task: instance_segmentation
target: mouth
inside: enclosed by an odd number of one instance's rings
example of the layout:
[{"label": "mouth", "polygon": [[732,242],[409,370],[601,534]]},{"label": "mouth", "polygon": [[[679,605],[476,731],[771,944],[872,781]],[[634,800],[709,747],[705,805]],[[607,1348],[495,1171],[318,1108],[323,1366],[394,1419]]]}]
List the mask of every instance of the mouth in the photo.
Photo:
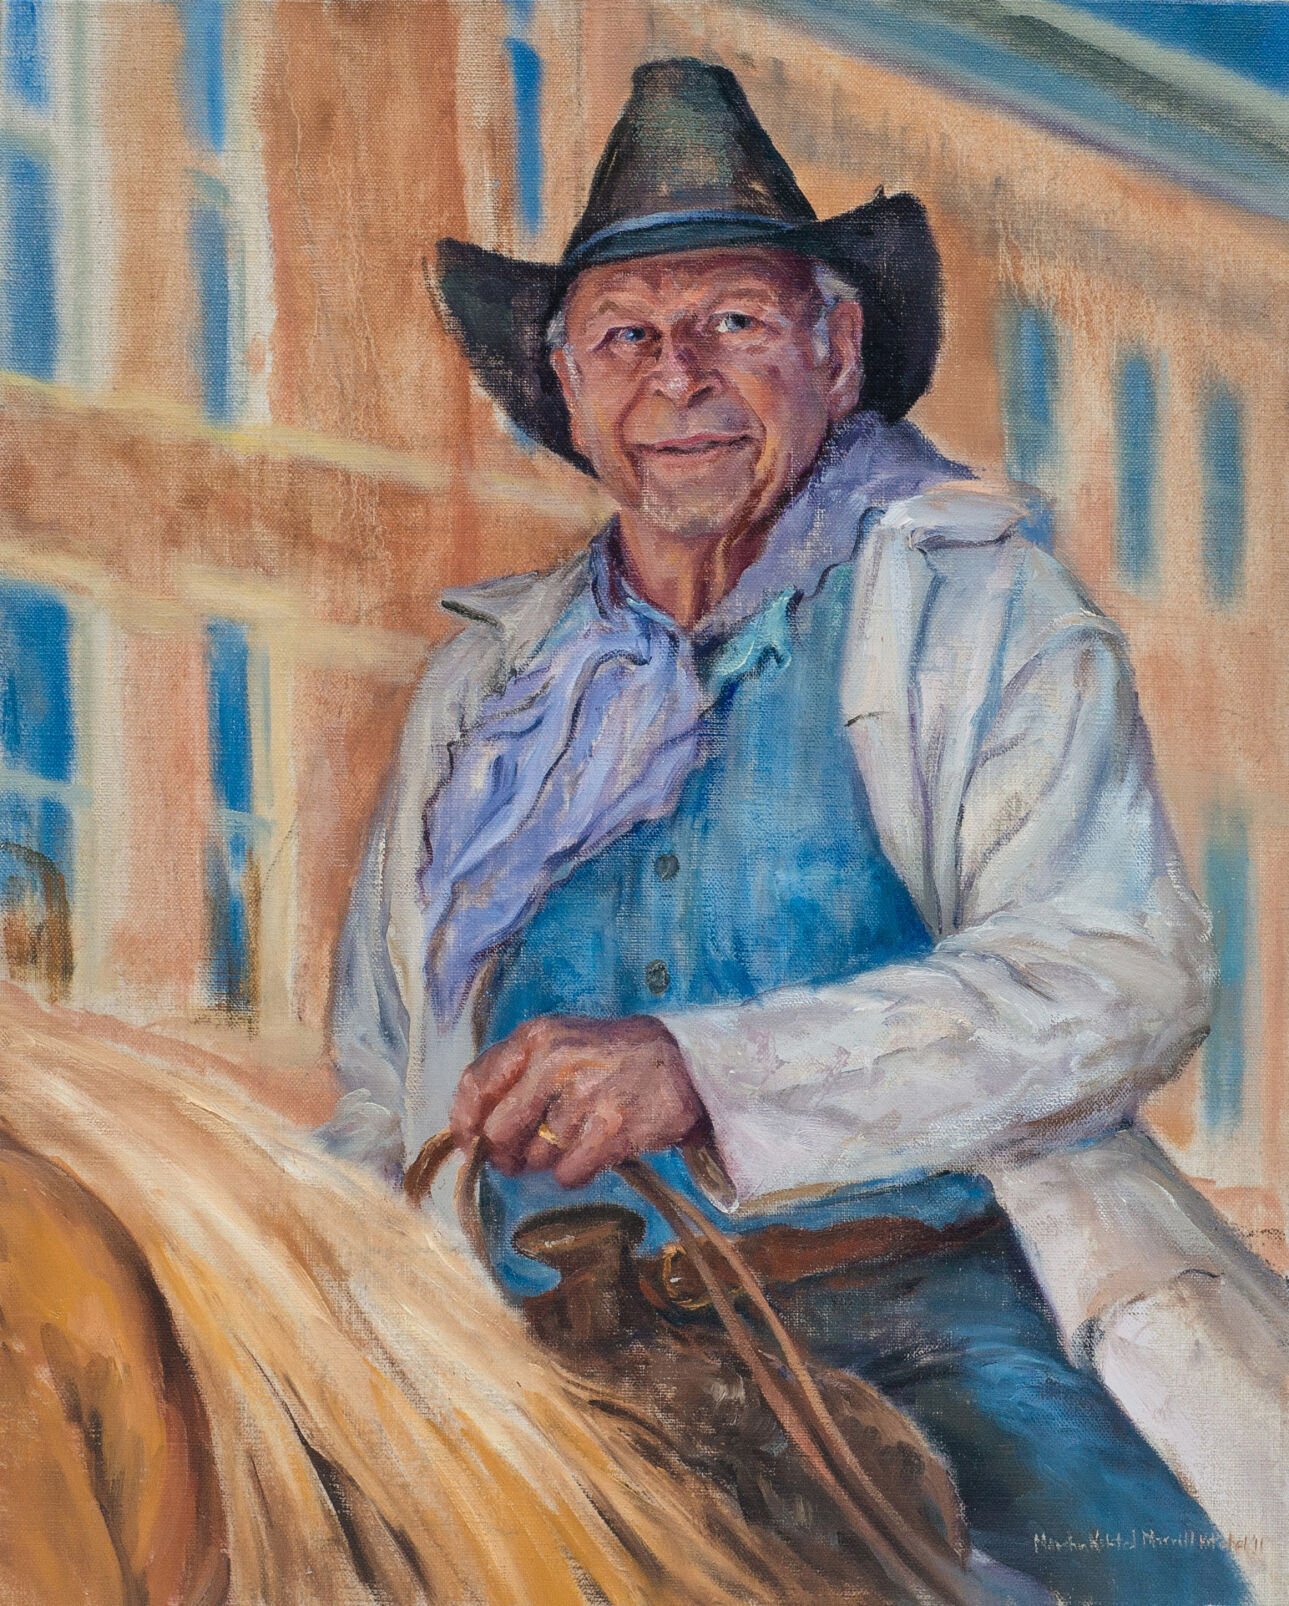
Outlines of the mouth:
[{"label": "mouth", "polygon": [[722,435],[704,432],[691,435],[641,443],[634,448],[637,453],[665,460],[689,460],[713,458],[751,444],[751,438],[748,434]]}]

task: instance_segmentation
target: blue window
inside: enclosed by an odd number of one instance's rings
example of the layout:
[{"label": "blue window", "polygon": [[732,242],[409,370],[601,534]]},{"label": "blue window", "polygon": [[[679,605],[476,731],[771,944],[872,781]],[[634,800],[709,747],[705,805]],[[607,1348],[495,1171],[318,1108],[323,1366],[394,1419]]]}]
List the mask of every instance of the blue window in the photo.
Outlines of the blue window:
[{"label": "blue window", "polygon": [[1204,486],[1203,535],[1205,567],[1211,594],[1220,603],[1231,603],[1243,590],[1245,545],[1245,501],[1242,409],[1238,398],[1227,386],[1217,386],[1209,393],[1204,407],[1201,448]]},{"label": "blue window", "polygon": [[243,625],[214,619],[207,624],[208,730],[214,810],[213,828],[206,855],[207,989],[210,1003],[235,1015],[253,1019],[259,1001],[259,942],[262,858],[267,824],[254,813],[255,783],[251,718],[258,670]]},{"label": "blue window", "polygon": [[48,110],[50,101],[49,38],[50,0],[4,0],[3,29],[0,39],[0,55],[3,59],[3,83],[5,91],[37,110]]},{"label": "blue window", "polygon": [[1155,369],[1146,354],[1134,351],[1121,362],[1117,376],[1115,403],[1117,489],[1117,553],[1119,572],[1130,584],[1141,585],[1153,578],[1156,565],[1156,469],[1158,446],[1158,402]]},{"label": "blue window", "polygon": [[70,621],[67,607],[54,593],[9,581],[0,583],[0,748],[4,766],[48,781],[67,782],[72,778],[74,755],[73,715],[70,694]]},{"label": "blue window", "polygon": [[211,840],[207,847],[205,888],[208,929],[207,984],[208,1002],[230,1014],[252,1020],[258,1009],[258,939],[260,908],[260,870],[252,832],[233,824]]},{"label": "blue window", "polygon": [[[1024,303],[1014,303],[1004,309],[1001,331],[1001,367],[1003,416],[1007,472],[1014,478],[1044,490],[1050,490],[1057,456],[1056,435],[1056,402],[1059,380],[1058,338],[1055,323],[1046,310]],[[1050,507],[1031,519],[1026,533],[1039,544],[1050,549],[1053,540]]]},{"label": "blue window", "polygon": [[1059,372],[1056,328],[1051,316],[1043,310],[1025,303],[1011,307],[1005,316],[1003,334],[1004,421],[1006,444],[1006,463],[1009,474],[1027,483],[1040,484],[1055,457],[1055,407]]},{"label": "blue window", "polygon": [[42,379],[53,379],[57,363],[58,331],[55,265],[55,216],[48,162],[26,151],[10,149],[0,152],[0,183],[3,189],[4,220],[3,239],[3,315],[0,325],[3,351],[0,363],[6,369]]},{"label": "blue window", "polygon": [[512,76],[515,134],[515,162],[519,217],[524,230],[532,236],[540,232],[543,216],[543,158],[541,124],[541,107],[543,70],[540,56],[525,40],[509,36],[506,40]]},{"label": "blue window", "polygon": [[217,803],[224,809],[248,814],[252,808],[252,755],[249,702],[250,656],[245,627],[225,620],[213,620],[207,625],[208,719],[212,779]]},{"label": "blue window", "polygon": [[0,966],[12,980],[40,982],[54,998],[65,993],[72,969],[70,902],[73,890],[76,748],[71,666],[73,629],[67,607],[55,593],[17,582],[0,581]]},{"label": "blue window", "polygon": [[1218,967],[1218,989],[1210,1035],[1203,1050],[1203,1115],[1210,1130],[1227,1131],[1238,1125],[1242,1111],[1246,1053],[1246,982],[1249,959],[1249,860],[1246,825],[1241,814],[1218,810],[1211,822],[1203,861],[1205,897],[1211,912]]},{"label": "blue window", "polygon": [[216,153],[224,151],[226,134],[226,0],[179,0],[183,37],[181,96],[188,133],[194,142]]},{"label": "blue window", "polygon": [[209,199],[199,193],[193,204],[189,228],[194,286],[197,300],[197,323],[195,333],[195,355],[205,416],[215,423],[229,423],[233,416],[233,386],[231,362],[231,299],[229,241],[226,211],[218,199]]}]

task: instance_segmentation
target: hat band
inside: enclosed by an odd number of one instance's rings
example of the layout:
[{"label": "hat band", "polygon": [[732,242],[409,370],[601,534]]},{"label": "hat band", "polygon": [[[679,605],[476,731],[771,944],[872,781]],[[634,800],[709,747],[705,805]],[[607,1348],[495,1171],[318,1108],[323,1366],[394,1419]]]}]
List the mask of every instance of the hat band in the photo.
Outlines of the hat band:
[{"label": "hat band", "polygon": [[599,245],[608,240],[627,234],[683,223],[716,223],[746,228],[750,232],[762,232],[766,229],[788,231],[802,226],[802,221],[789,221],[760,214],[718,209],[663,212],[626,219],[598,230],[565,255],[564,267],[576,266]]}]

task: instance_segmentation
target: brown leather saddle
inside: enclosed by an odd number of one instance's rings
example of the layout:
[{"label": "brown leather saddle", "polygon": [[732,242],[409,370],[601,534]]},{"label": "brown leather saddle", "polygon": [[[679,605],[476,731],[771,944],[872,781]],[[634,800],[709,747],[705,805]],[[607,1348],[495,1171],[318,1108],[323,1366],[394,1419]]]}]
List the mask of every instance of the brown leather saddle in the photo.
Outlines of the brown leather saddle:
[{"label": "brown leather saddle", "polygon": [[[523,1303],[532,1334],[565,1366],[592,1386],[591,1403],[657,1440],[686,1467],[728,1491],[747,1520],[789,1542],[804,1564],[835,1584],[883,1600],[979,1601],[981,1592],[965,1568],[970,1547],[962,1508],[950,1474],[915,1424],[874,1386],[803,1355],[735,1245],[687,1201],[638,1161],[616,1169],[668,1221],[684,1254],[687,1287],[702,1286],[702,1299],[673,1300],[661,1292],[656,1266],[636,1258],[645,1220],[634,1212],[615,1205],[581,1205],[530,1217],[514,1234],[514,1248],[560,1273],[558,1286]],[[481,1259],[488,1263],[476,1195],[482,1159],[477,1150],[462,1167],[457,1186],[457,1214]],[[453,1145],[446,1132],[427,1143],[405,1177],[405,1192],[416,1203],[424,1199]]]}]

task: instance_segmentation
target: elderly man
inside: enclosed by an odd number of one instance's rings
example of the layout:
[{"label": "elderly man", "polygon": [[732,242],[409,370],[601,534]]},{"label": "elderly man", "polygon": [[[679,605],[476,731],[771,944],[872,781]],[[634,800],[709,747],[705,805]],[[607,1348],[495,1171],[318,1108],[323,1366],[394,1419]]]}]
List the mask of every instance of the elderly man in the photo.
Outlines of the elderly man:
[{"label": "elderly man", "polygon": [[[691,60],[642,67],[561,264],[519,263],[449,241],[440,250],[439,296],[482,380],[526,431],[597,477],[620,510],[588,549],[552,574],[497,581],[444,599],[471,624],[434,657],[411,716],[392,793],[373,834],[339,956],[335,1036],[343,1099],[329,1141],[393,1172],[439,1124],[487,1145],[486,1213],[497,1274],[516,1296],[541,1289],[543,1270],[510,1247],[514,1226],[537,1207],[614,1193],[613,1163],[641,1155],[737,1232],[754,1262],[767,1221],[797,1228],[794,1266],[776,1270],[778,1304],[815,1352],[882,1385],[920,1424],[952,1463],[978,1547],[1075,1601],[1236,1602],[1244,1587],[1204,1515],[1091,1374],[1073,1366],[989,1178],[1015,1156],[1068,1149],[1124,1127],[1146,1091],[1174,1072],[1206,1029],[1206,934],[1160,806],[1121,635],[1020,531],[1022,503],[984,487],[901,419],[929,383],[938,342],[938,262],[922,208],[909,196],[884,197],[821,223],[728,72]],[[645,1251],[668,1238],[652,1219]]]}]

